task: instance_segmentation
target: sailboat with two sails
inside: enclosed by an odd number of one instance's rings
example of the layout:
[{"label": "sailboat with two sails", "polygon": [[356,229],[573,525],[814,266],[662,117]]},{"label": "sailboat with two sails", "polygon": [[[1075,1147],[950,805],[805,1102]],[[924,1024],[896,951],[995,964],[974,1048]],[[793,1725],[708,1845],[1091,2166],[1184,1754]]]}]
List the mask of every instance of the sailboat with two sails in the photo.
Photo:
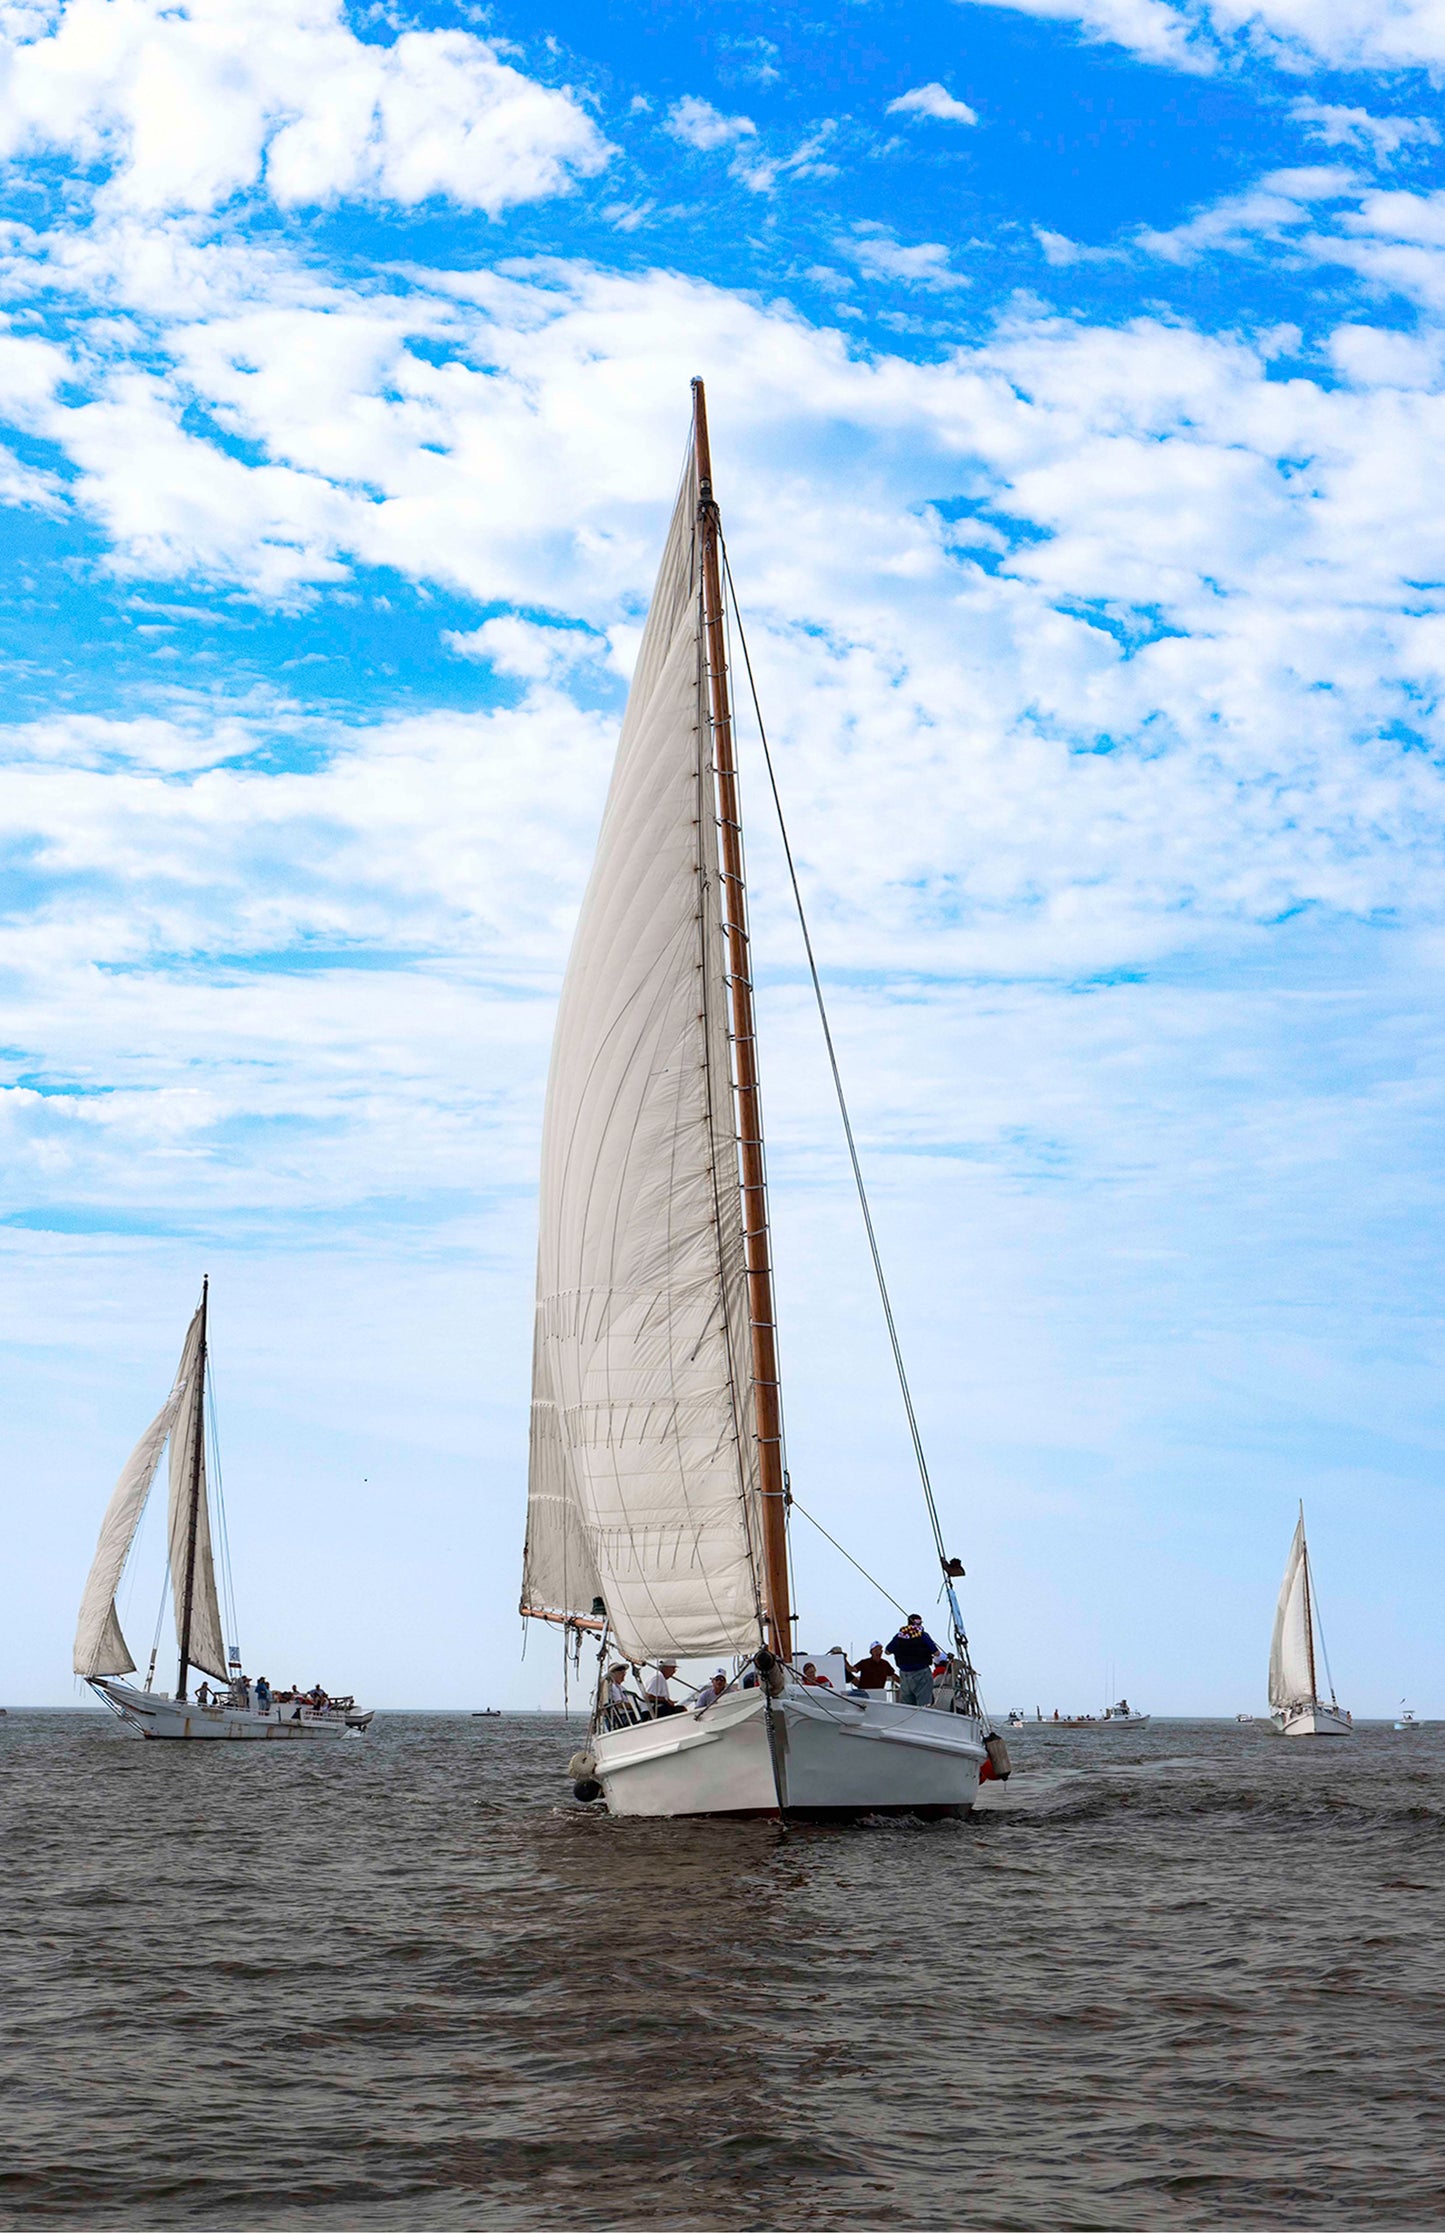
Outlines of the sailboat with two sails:
[{"label": "sailboat with two sails", "polygon": [[1273,1722],[1280,1733],[1289,1737],[1353,1735],[1352,1716],[1338,1705],[1326,1661],[1326,1678],[1329,1685],[1328,1703],[1321,1699],[1316,1656],[1318,1613],[1301,1500],[1297,1526],[1292,1542],[1278,1601],[1271,1641],[1269,1668],[1269,1698]]},{"label": "sailboat with two sails", "polygon": [[[200,1301],[190,1323],[170,1394],[130,1454],[106,1509],[78,1617],[73,1658],[75,1671],[126,1725],[146,1738],[295,1741],[336,1738],[365,1730],[373,1716],[349,1698],[270,1693],[244,1676],[238,1647],[223,1640],[207,1468],[208,1282],[204,1280]],[[153,1690],[156,1647],[143,1688],[123,1680],[137,1669],[121,1628],[116,1599],[166,1444],[170,1444],[166,1587],[172,1600],[179,1656],[177,1684],[172,1697]],[[190,1676],[204,1678],[191,1697]]]},{"label": "sailboat with two sails", "polygon": [[[952,1640],[933,1705],[806,1682],[793,1635],[786,1461],[735,737],[723,596],[726,562],[713,487],[704,390],[697,380],[687,458],[630,691],[600,836],[561,996],[544,1116],[528,1514],[521,1612],[599,1639],[599,1687],[587,1747],[572,1763],[578,1797],[601,1798],[614,1815],[957,1813],[971,1805],[982,1774],[1007,1773],[1007,1755],[984,1715],[954,1583],[964,1570],[945,1550],[886,1293],[882,1293],[939,1558]],[[717,1657],[732,1660],[686,1709],[655,1711],[626,1690],[625,1671]]]}]

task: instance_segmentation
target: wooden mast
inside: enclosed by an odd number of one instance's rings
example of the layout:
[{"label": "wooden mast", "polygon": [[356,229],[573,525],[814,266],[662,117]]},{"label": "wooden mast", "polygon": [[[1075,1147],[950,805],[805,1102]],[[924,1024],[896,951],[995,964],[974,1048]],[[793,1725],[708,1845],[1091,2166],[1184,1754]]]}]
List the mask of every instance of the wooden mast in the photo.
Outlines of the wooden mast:
[{"label": "wooden mast", "polygon": [[772,1650],[791,1662],[792,1644],[780,1390],[765,1173],[761,1101],[747,922],[735,742],[729,691],[719,546],[721,522],[713,495],[704,385],[693,379],[695,461],[698,473],[703,623],[717,797],[722,904],[735,1075],[744,1240],[750,1321],[752,1390],[762,1506],[764,1602]]},{"label": "wooden mast", "polygon": [[188,1527],[184,1580],[180,1606],[180,1656],[176,1697],[179,1702],[186,1699],[192,1619],[197,1536],[201,1494],[205,1420],[204,1407],[207,1346],[208,1279],[203,1275],[195,1410],[195,1436],[191,1459],[191,1476],[189,1488]]}]

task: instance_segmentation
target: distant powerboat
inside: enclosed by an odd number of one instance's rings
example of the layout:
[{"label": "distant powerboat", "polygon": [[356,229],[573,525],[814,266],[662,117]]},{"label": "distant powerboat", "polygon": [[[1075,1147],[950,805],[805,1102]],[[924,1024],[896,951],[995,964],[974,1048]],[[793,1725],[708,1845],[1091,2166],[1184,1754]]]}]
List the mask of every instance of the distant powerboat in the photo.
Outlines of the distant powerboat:
[{"label": "distant powerboat", "polygon": [[[216,1579],[206,1466],[206,1410],[208,1281],[203,1281],[201,1300],[191,1322],[170,1396],[129,1457],[107,1508],[82,1600],[74,1647],[74,1670],[127,1725],[145,1738],[295,1741],[338,1738],[366,1730],[373,1713],[357,1709],[354,1699],[270,1692],[264,1682],[254,1686],[242,1673],[238,1646],[224,1644]],[[116,1613],[116,1595],[166,1443],[170,1443],[167,1577],[179,1647],[179,1672],[173,1697],[153,1691],[156,1650],[142,1688],[121,1679],[136,1670]],[[188,1693],[192,1671],[216,1679],[216,1690],[203,1680],[193,1698]]]},{"label": "distant powerboat", "polygon": [[1396,1731],[1404,1732],[1418,1729],[1420,1725],[1413,1710],[1402,1699],[1400,1715],[1394,1722],[1393,1726]]},{"label": "distant powerboat", "polygon": [[1275,1726],[1285,1736],[1346,1736],[1354,1733],[1351,1715],[1338,1705],[1331,1680],[1328,1704],[1319,1695],[1315,1644],[1318,1619],[1301,1500],[1299,1516],[1280,1591],[1271,1642],[1269,1670],[1269,1699]]},{"label": "distant powerboat", "polygon": [[1046,1718],[1037,1707],[1033,1718],[1028,1717],[1019,1709],[1012,1710],[1007,1718],[1007,1726],[1016,1729],[1030,1728],[1077,1731],[1124,1727],[1137,1728],[1147,1725],[1151,1718],[1149,1714],[1135,1712],[1124,1699],[1097,1715],[1061,1715],[1056,1711]]}]

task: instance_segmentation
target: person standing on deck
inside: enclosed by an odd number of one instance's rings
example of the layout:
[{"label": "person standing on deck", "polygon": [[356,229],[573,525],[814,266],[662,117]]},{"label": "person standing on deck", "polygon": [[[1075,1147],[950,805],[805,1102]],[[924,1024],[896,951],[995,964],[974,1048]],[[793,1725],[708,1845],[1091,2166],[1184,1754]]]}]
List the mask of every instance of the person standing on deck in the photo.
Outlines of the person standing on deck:
[{"label": "person standing on deck", "polygon": [[911,1613],[903,1626],[885,1648],[899,1669],[900,1703],[931,1708],[934,1701],[933,1664],[939,1653],[939,1647],[924,1628],[921,1614]]}]

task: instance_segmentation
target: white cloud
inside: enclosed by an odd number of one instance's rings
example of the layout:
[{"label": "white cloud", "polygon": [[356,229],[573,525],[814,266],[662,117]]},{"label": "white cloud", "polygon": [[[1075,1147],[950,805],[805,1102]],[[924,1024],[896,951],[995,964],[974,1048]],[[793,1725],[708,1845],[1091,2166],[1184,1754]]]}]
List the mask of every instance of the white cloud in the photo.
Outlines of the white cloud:
[{"label": "white cloud", "polygon": [[850,257],[867,277],[944,290],[970,285],[969,278],[950,269],[950,251],[943,243],[929,242],[907,245],[899,242],[884,225],[869,222],[856,224],[852,237],[836,242],[840,252]]},{"label": "white cloud", "polygon": [[953,97],[941,83],[934,81],[909,90],[888,104],[886,114],[914,114],[976,126],[979,120],[977,112],[967,104]]},{"label": "white cloud", "polygon": [[962,0],[962,4],[1002,7],[1039,18],[1075,24],[1091,40],[1119,44],[1145,60],[1195,72],[1208,71],[1217,66],[1214,50],[1196,36],[1197,25],[1185,12],[1158,0]]},{"label": "white cloud", "polygon": [[1148,253],[1181,264],[1213,250],[1240,248],[1259,238],[1272,239],[1311,220],[1312,204],[1344,198],[1359,191],[1360,182],[1352,172],[1340,168],[1306,167],[1274,171],[1245,192],[1225,197],[1185,223],[1164,231],[1144,229],[1135,236],[1138,245]]},{"label": "white cloud", "polygon": [[512,615],[499,615],[470,632],[444,631],[444,640],[458,656],[486,661],[498,672],[513,678],[536,682],[560,682],[607,657],[607,640],[581,629],[539,625]]},{"label": "white cloud", "polygon": [[1215,69],[1232,49],[1258,50],[1288,68],[1305,69],[1315,65],[1376,70],[1433,66],[1445,60],[1445,15],[1433,0],[1273,0],[1182,0],[1177,7],[1160,0],[964,0],[964,4],[1006,7],[1036,17],[1075,24],[1086,38],[1120,45],[1145,60],[1191,70]]},{"label": "white cloud", "polygon": [[1061,268],[1087,262],[1103,262],[1116,260],[1123,251],[1079,244],[1067,236],[1043,227],[1034,227],[1035,235],[1047,261],[1052,267]]},{"label": "white cloud", "polygon": [[280,206],[321,205],[352,197],[414,205],[436,195],[495,215],[510,205],[555,195],[603,167],[610,150],[572,94],[544,87],[503,61],[488,43],[462,31],[404,32],[387,47],[358,39],[345,23],[339,0],[190,0],[183,10],[156,0],[65,0],[53,19],[11,8],[0,103],[0,153],[55,149],[108,178],[106,197],[113,206],[147,210],[207,210],[261,184]]},{"label": "white cloud", "polygon": [[674,103],[668,112],[664,127],[674,138],[699,151],[710,151],[756,136],[757,126],[745,115],[725,116],[705,100],[694,96],[685,96]]},{"label": "white cloud", "polygon": [[1335,106],[1303,97],[1292,104],[1289,115],[1309,128],[1310,135],[1329,145],[1355,147],[1371,154],[1378,160],[1388,160],[1404,146],[1439,143],[1440,133],[1429,119],[1396,116],[1378,117],[1360,107]]}]

